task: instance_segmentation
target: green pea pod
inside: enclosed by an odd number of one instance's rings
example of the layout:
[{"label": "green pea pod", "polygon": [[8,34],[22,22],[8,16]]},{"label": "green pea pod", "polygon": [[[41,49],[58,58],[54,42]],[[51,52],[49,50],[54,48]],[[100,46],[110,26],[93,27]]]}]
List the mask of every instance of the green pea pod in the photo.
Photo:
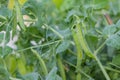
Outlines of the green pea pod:
[{"label": "green pea pod", "polygon": [[73,31],[75,36],[76,35],[78,40],[79,40],[82,50],[83,49],[87,56],[94,58],[94,56],[90,50],[83,36],[82,30],[80,25],[81,24],[77,23],[72,27],[72,33]]},{"label": "green pea pod", "polygon": [[[14,73],[17,67],[17,65],[16,56],[12,54],[9,54],[9,55],[5,57],[5,61],[8,71],[12,74]],[[12,75],[12,76],[13,76],[14,75]]]},{"label": "green pea pod", "polygon": [[64,67],[63,65],[60,57],[58,53],[57,57],[57,61],[60,72],[62,79],[62,80],[66,80],[66,77]]},{"label": "green pea pod", "polygon": [[77,70],[76,80],[81,80],[81,76],[80,71],[79,71],[81,67],[82,57],[83,56],[81,47],[78,37],[78,35],[77,35],[75,30],[72,30],[72,35],[76,46],[77,52],[77,65],[76,72]]},{"label": "green pea pod", "polygon": [[38,53],[38,52],[32,49],[31,50],[35,55],[39,61],[41,67],[45,76],[48,74],[48,71],[44,61]]},{"label": "green pea pod", "polygon": [[17,68],[19,72],[23,75],[27,74],[26,62],[25,57],[23,53],[19,54],[21,53],[16,53],[20,55],[17,59]]},{"label": "green pea pod", "polygon": [[23,30],[27,30],[25,28],[23,17],[21,12],[21,8],[19,3],[18,0],[15,0],[15,8],[17,16],[18,22],[20,26]]},{"label": "green pea pod", "polygon": [[18,72],[19,70],[20,74],[25,75],[27,73],[26,66],[26,65],[23,59],[22,58],[18,58],[17,60],[17,64]]}]

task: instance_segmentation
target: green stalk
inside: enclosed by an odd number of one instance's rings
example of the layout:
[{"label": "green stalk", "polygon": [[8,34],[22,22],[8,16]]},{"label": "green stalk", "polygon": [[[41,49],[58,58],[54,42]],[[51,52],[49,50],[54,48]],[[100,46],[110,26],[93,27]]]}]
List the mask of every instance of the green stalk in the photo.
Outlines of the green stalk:
[{"label": "green stalk", "polygon": [[105,66],[104,68],[110,71],[112,71],[120,74],[120,70],[115,69],[108,67]]},{"label": "green stalk", "polygon": [[[94,79],[83,71],[79,69],[81,74],[82,74],[88,78],[88,79],[92,79],[92,80]],[[65,60],[64,61],[64,62],[75,68],[77,68],[75,65]]]},{"label": "green stalk", "polygon": [[40,65],[42,69],[43,73],[45,76],[48,75],[48,71],[44,61],[41,57],[37,52],[38,51],[36,51],[32,49],[31,50],[35,55],[39,61]]},{"label": "green stalk", "polygon": [[64,67],[63,65],[60,57],[58,53],[57,57],[57,61],[60,72],[60,74],[62,78],[62,80],[66,80],[66,77]]},{"label": "green stalk", "polygon": [[56,35],[62,39],[64,38],[60,33],[52,28],[45,24],[44,23],[45,27],[46,27],[56,34]]},{"label": "green stalk", "polygon": [[100,45],[100,46],[94,53],[95,58],[100,68],[104,75],[106,79],[107,80],[111,80],[109,76],[104,68],[102,64],[98,58],[97,55],[100,50],[104,47],[106,40],[105,43],[104,41],[102,45]]},{"label": "green stalk", "polygon": [[49,42],[44,44],[40,44],[35,46],[28,47],[17,51],[15,52],[21,52],[31,49],[41,47],[48,46],[56,43],[56,44],[62,41],[63,40],[56,40],[58,41]]},{"label": "green stalk", "polygon": [[108,64],[111,65],[119,69],[120,69],[120,66],[117,65],[111,62],[111,63]]},{"label": "green stalk", "polygon": [[15,0],[15,6],[17,17],[19,23],[21,28],[24,30],[26,30],[25,27],[23,17],[21,12],[21,8],[19,3],[18,0]]},{"label": "green stalk", "polygon": [[103,73],[106,79],[107,80],[111,80],[109,76],[104,68],[102,64],[96,55],[95,58],[97,62]]},{"label": "green stalk", "polygon": [[75,33],[77,32],[72,29],[73,38],[76,46],[77,52],[77,63],[76,72],[77,70],[76,80],[81,80],[81,75],[79,69],[81,68],[82,56],[83,56],[80,44],[77,33]]}]

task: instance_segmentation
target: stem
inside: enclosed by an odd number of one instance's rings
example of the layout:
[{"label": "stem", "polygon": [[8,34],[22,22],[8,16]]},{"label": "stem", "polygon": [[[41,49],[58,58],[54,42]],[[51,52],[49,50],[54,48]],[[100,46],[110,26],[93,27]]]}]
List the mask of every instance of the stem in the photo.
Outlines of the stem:
[{"label": "stem", "polygon": [[[94,79],[83,71],[79,69],[80,73],[81,73],[89,79],[95,80]],[[75,68],[77,68],[75,65],[65,60],[64,61],[64,62]]]},{"label": "stem", "polygon": [[119,69],[120,69],[120,66],[117,65],[112,63],[108,63],[111,65]]},{"label": "stem", "polygon": [[31,49],[31,48],[34,49],[32,48],[42,47],[54,44],[54,43],[58,43],[62,41],[60,40],[52,42],[51,42],[41,45],[42,44],[34,46],[33,46],[23,49],[17,51],[15,52],[20,52]]},{"label": "stem", "polygon": [[68,49],[68,50],[72,55],[77,56],[72,50]]},{"label": "stem", "polygon": [[62,39],[64,38],[61,34],[52,28],[45,24],[45,26],[55,33],[57,35]]},{"label": "stem", "polygon": [[103,43],[94,53],[94,55],[97,55],[99,51],[103,48],[106,42],[107,41],[103,42]]},{"label": "stem", "polygon": [[104,75],[106,79],[107,80],[111,80],[109,76],[103,66],[99,59],[98,59],[97,55],[100,50],[104,47],[106,40],[94,53],[95,58],[98,64]]},{"label": "stem", "polygon": [[60,72],[62,79],[62,80],[66,80],[66,77],[64,67],[62,63],[61,59],[59,55],[57,55],[57,61]]},{"label": "stem", "polygon": [[104,75],[106,79],[107,80],[111,80],[109,76],[104,68],[102,64],[96,55],[95,54],[95,58],[98,64]]},{"label": "stem", "polygon": [[109,67],[104,67],[105,69],[115,72],[120,73],[120,71]]}]

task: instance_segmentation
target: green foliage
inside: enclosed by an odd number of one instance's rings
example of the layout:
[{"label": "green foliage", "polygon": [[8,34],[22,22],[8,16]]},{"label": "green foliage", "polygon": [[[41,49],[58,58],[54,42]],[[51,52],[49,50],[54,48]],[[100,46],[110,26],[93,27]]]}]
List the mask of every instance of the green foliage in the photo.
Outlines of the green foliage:
[{"label": "green foliage", "polygon": [[117,65],[120,66],[120,55],[119,54],[113,58],[112,63]]},{"label": "green foliage", "polygon": [[71,42],[66,40],[64,41],[60,44],[56,50],[56,53],[60,53],[63,52],[69,48],[70,43]]},{"label": "green foliage", "polygon": [[[0,80],[119,80],[120,78],[120,49],[120,4],[119,6],[120,0],[102,0],[104,1],[98,0],[29,0],[21,6],[18,1],[20,0],[15,0],[15,5],[12,10],[8,10],[8,4],[9,0],[0,0]],[[104,14],[108,14],[110,16],[109,21],[110,19],[114,22],[110,26]]]}]

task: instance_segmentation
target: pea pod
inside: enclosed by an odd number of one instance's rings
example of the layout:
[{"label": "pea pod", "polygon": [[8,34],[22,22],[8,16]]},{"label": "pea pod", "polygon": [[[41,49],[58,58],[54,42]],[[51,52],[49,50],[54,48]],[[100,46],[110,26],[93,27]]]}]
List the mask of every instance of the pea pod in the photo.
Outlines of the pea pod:
[{"label": "pea pod", "polygon": [[43,75],[44,73],[45,77],[48,73],[48,71],[44,61],[41,57],[37,52],[38,51],[36,51],[32,49],[31,50],[35,55],[39,61],[41,67],[43,71]]},{"label": "pea pod", "polygon": [[57,61],[60,72],[62,79],[62,80],[66,80],[66,77],[64,67],[63,65],[60,57],[58,53],[57,57]]},{"label": "pea pod", "polygon": [[83,36],[82,30],[80,25],[81,24],[77,23],[72,27],[72,33],[73,31],[76,36],[77,38],[78,36],[77,40],[78,39],[82,49],[83,49],[87,56],[94,58],[94,56],[90,50]]},{"label": "pea pod", "polygon": [[17,58],[17,65],[18,71],[21,72],[19,73],[23,75],[27,73],[26,66],[26,65],[22,59],[23,58],[19,58],[18,60]]},{"label": "pea pod", "polygon": [[77,49],[77,65],[76,72],[77,70],[76,80],[81,80],[81,76],[80,71],[79,71],[81,67],[82,57],[83,56],[81,47],[78,37],[78,35],[77,35],[75,30],[72,30],[72,35]]},{"label": "pea pod", "polygon": [[23,75],[27,73],[26,62],[24,54],[23,53],[19,55],[21,56],[17,58],[17,67],[19,72]]},{"label": "pea pod", "polygon": [[5,57],[5,60],[8,71],[12,74],[13,74],[17,67],[17,63],[16,56],[13,54],[9,54],[9,55]]},{"label": "pea pod", "polygon": [[15,8],[17,16],[18,20],[17,18],[19,25],[20,25],[21,29],[26,30],[25,27],[23,18],[20,5],[18,1],[16,0],[15,3]]}]

